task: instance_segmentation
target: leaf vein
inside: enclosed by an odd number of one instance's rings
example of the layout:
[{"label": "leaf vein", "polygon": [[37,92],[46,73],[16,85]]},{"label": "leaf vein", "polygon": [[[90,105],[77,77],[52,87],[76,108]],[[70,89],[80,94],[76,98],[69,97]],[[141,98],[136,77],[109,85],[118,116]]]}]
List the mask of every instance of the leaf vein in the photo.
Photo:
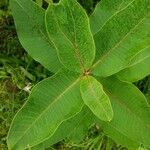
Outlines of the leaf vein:
[{"label": "leaf vein", "polygon": [[59,95],[54,99],[52,103],[50,103],[44,111],[42,111],[40,115],[36,118],[35,119],[30,126],[26,129],[22,135],[14,145],[15,148],[15,146],[19,141],[20,140],[22,139],[24,135],[29,131],[27,130],[31,130],[30,129],[41,117],[49,108],[53,105],[66,93],[75,85],[79,82],[80,78],[79,78],[77,79],[70,84],[62,93],[59,94],[61,95]]}]

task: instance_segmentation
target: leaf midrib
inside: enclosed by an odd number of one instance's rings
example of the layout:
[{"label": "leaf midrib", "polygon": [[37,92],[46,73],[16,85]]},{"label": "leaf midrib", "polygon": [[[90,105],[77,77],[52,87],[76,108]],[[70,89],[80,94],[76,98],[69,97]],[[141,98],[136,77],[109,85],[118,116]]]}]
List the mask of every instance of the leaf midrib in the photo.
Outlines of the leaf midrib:
[{"label": "leaf midrib", "polygon": [[[85,71],[85,68],[84,63],[80,55],[80,51],[77,45],[76,46],[77,41],[76,43],[77,39],[76,33],[77,35],[76,30],[76,23],[72,12],[69,6],[69,5],[67,5],[71,15],[74,25],[73,24],[74,28],[74,35],[75,37],[74,38],[75,42],[74,40],[75,45],[74,46],[76,50],[77,48],[77,52],[75,51],[78,59],[79,59],[81,67],[82,67],[83,71]],[[67,3],[68,4],[68,0]]]},{"label": "leaf midrib", "polygon": [[[53,15],[55,18],[57,24],[60,31],[68,41],[73,47],[73,49],[76,55],[78,60],[79,60],[80,64],[80,66],[82,69],[82,71],[85,71],[86,70],[82,59],[80,55],[80,51],[77,45],[75,44],[77,43],[73,43],[63,31],[64,30],[62,30],[57,18],[53,9],[52,7]],[[72,15],[72,18],[75,26],[75,21],[73,17]],[[74,33],[75,35],[75,31],[74,29]],[[63,7],[63,4],[62,5]],[[55,8],[55,5],[54,6]]]},{"label": "leaf midrib", "polygon": [[[93,86],[89,78],[88,77],[87,75],[87,79],[89,83],[91,91],[92,91],[93,95],[95,98],[95,99],[99,99],[93,88]],[[107,117],[108,121],[111,120],[108,115],[107,110],[106,112],[105,106],[104,108],[102,104],[101,104],[104,111],[106,115],[105,116]],[[101,103],[100,100],[99,102]],[[97,80],[97,82],[98,82],[98,81]]]},{"label": "leaf midrib", "polygon": [[[132,64],[132,59],[133,61],[136,57],[138,55],[144,51],[145,49],[150,48],[150,45],[146,47],[134,56],[131,60],[129,64],[128,68],[131,67],[132,67],[140,63],[146,59],[150,57],[150,54],[146,56],[145,56],[141,59],[133,63]],[[131,64],[130,65],[130,63],[131,63]]]},{"label": "leaf midrib", "polygon": [[69,84],[71,85],[69,86],[67,86],[67,88],[55,98],[54,97],[54,101],[48,105],[47,104],[47,108],[43,110],[40,114],[32,123],[24,132],[22,135],[13,146],[14,148],[18,143],[24,136],[28,131],[28,129],[29,131],[31,127],[32,129],[32,127],[41,117],[49,108],[57,102],[58,102],[59,99],[66,93],[74,86],[79,82],[80,78],[78,78]]},{"label": "leaf midrib", "polygon": [[120,46],[120,44],[134,31],[142,22],[143,24],[143,20],[150,14],[145,15],[141,20],[140,18],[140,21],[131,29],[130,29],[128,33],[124,36],[123,37],[123,38],[116,43],[111,49],[106,50],[107,52],[94,64],[93,65],[91,68],[92,68],[92,70],[99,64],[101,64],[107,57],[108,55],[109,57],[109,53],[119,46]]},{"label": "leaf midrib", "polygon": [[[109,17],[100,29],[95,33],[94,34],[93,36],[96,36],[104,27],[107,23],[108,22],[115,16],[130,6],[135,0],[132,1],[127,5],[121,9],[117,9],[119,10],[115,12],[117,13],[115,13],[110,17]],[[124,1],[122,1],[122,3],[117,7],[119,8],[122,4]]]}]

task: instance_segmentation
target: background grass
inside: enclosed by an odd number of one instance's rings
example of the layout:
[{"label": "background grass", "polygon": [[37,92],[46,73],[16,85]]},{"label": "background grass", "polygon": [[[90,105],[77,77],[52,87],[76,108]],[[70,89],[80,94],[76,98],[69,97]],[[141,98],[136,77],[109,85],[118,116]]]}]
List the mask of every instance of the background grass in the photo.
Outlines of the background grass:
[{"label": "background grass", "polygon": [[[43,68],[40,64],[34,61],[24,50],[20,44],[18,40],[13,20],[9,7],[8,0],[0,0],[0,150],[7,150],[6,138],[11,121],[15,114],[20,108],[27,99],[30,90],[36,83],[45,78],[52,75],[52,73]],[[93,150],[124,150],[126,149],[117,144],[109,138],[103,135],[102,131],[98,127],[94,126],[89,129],[89,133],[86,136],[84,140],[79,143],[74,143],[66,140],[58,143],[49,149],[66,150],[86,150],[84,149]],[[146,77],[146,78],[136,83],[135,83],[143,93],[147,96],[148,100],[150,100],[150,77]],[[93,12],[94,7],[99,0],[78,0],[81,4],[87,11],[89,13]],[[46,3],[44,3],[43,6],[46,7]]]}]

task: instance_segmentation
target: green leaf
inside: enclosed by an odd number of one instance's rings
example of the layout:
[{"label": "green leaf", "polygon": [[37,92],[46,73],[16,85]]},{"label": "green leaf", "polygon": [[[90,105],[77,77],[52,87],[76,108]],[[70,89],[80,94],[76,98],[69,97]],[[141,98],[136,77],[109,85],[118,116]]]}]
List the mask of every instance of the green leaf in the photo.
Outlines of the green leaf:
[{"label": "green leaf", "polygon": [[17,114],[11,126],[8,137],[8,143],[9,149],[14,150],[22,150],[27,148],[32,147],[44,141],[49,137],[53,135],[56,130],[57,130],[58,126],[66,120],[74,116],[79,112],[80,112],[83,106],[83,102],[80,93],[79,85],[80,85],[80,76],[67,71],[64,72],[61,72],[49,78],[42,81],[35,86],[32,91],[27,102],[24,106]]},{"label": "green leaf", "polygon": [[80,89],[81,91],[81,95],[84,102],[98,118],[105,121],[111,121],[113,117],[113,112],[109,98],[104,91],[102,85],[96,79],[91,76],[85,76],[81,81]]},{"label": "green leaf", "polygon": [[19,39],[22,45],[29,54],[30,55],[37,61],[39,62],[45,67],[52,72],[57,72],[62,66],[58,59],[56,51],[53,44],[49,38],[48,37],[45,26],[45,10],[40,7],[35,3],[31,0],[10,0],[10,4],[15,23]]},{"label": "green leaf", "polygon": [[50,40],[54,43],[58,53],[60,60],[64,66],[65,66],[70,70],[80,72],[82,73],[89,69],[91,66],[95,56],[95,46],[93,38],[91,33],[90,28],[88,17],[84,9],[78,4],[76,0],[62,0],[57,4],[50,4],[46,13],[46,18],[47,30],[49,34]]},{"label": "green leaf", "polygon": [[94,35],[102,29],[105,24],[121,11],[132,1],[134,0],[110,0],[112,1],[108,0],[101,0],[97,5],[93,13],[90,17],[90,22],[91,28],[93,35]]},{"label": "green leaf", "polygon": [[109,124],[108,124],[105,122],[98,121],[98,126],[99,124],[101,129],[102,128],[105,135],[113,139],[116,143],[122,145],[120,146],[135,150],[140,146],[140,143],[136,141],[135,141],[127,136],[127,135],[122,132],[123,131],[117,130],[119,129],[114,127],[116,126],[113,126]]},{"label": "green leaf", "polygon": [[58,128],[54,134],[53,136],[52,136],[48,139],[42,143],[32,148],[32,150],[41,150],[45,148],[49,147],[66,138],[66,137],[70,140],[74,142],[77,142],[82,140],[87,133],[90,126],[94,123],[95,119],[92,114],[91,111],[87,110],[86,106],[84,107],[83,108],[81,112],[80,112],[74,117],[68,120],[63,122]]},{"label": "green leaf", "polygon": [[111,77],[101,80],[100,80],[104,87],[106,93],[108,94],[111,101],[114,113],[114,115],[113,119],[110,123],[104,122],[101,121],[100,123],[105,133],[109,135],[110,137],[123,144],[124,142],[127,146],[127,141],[123,138],[125,137],[129,140],[134,141],[134,142],[139,144],[139,147],[142,143],[145,146],[150,148],[150,142],[149,138],[150,132],[150,108],[148,104],[144,95],[133,85],[129,83],[119,81],[118,79]]},{"label": "green leaf", "polygon": [[92,112],[88,109],[87,111],[87,106],[84,106],[83,109],[78,116],[78,123],[75,124],[75,121],[74,123],[75,127],[72,130],[68,136],[68,139],[73,142],[78,143],[82,141],[85,137],[88,132],[89,127],[95,122],[95,118],[93,113],[90,113]]},{"label": "green leaf", "polygon": [[150,36],[150,26],[149,22],[150,18],[149,12],[150,14],[150,1],[148,0],[132,0],[126,7],[114,14],[103,26],[94,36],[97,52],[95,62],[92,68],[94,74],[98,76],[104,77],[109,76],[116,73],[125,68],[133,57],[135,55],[143,49],[149,46]]},{"label": "green leaf", "polygon": [[133,57],[129,64],[127,68],[116,74],[119,79],[125,81],[134,82],[139,80],[149,75],[150,75],[150,47],[149,47],[147,48],[146,48],[141,51],[136,55]]},{"label": "green leaf", "polygon": [[44,0],[36,0],[36,3],[41,7],[42,7],[43,1]]}]

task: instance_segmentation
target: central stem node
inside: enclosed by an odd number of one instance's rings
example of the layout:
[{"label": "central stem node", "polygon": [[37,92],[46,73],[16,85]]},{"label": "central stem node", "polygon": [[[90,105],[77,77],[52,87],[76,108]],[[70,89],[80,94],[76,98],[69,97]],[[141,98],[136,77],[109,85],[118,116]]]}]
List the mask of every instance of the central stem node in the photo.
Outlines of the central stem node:
[{"label": "central stem node", "polygon": [[84,73],[84,76],[86,76],[90,75],[91,71],[90,73],[90,70],[86,70]]}]

